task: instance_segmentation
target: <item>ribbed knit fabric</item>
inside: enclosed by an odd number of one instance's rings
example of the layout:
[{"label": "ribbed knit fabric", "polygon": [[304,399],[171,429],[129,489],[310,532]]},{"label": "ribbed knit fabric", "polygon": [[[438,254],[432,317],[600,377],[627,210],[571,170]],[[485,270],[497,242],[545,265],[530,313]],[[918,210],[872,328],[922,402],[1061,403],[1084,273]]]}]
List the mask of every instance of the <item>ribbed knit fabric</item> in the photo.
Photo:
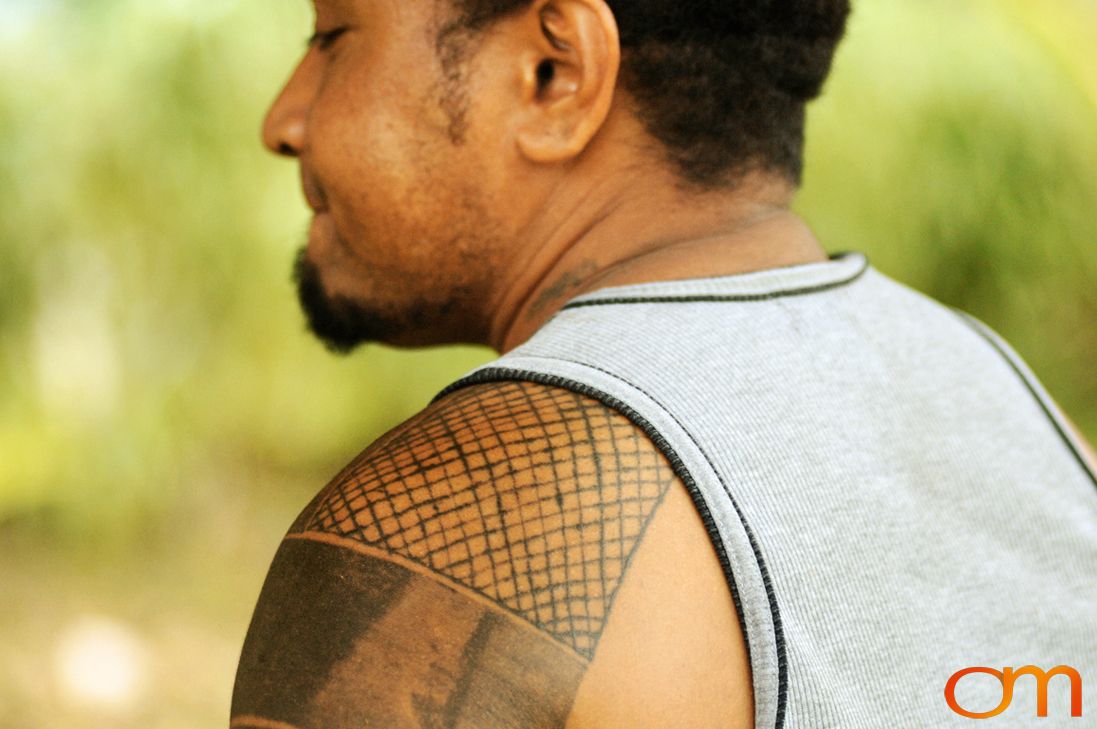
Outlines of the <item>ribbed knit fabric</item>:
[{"label": "ribbed knit fabric", "polygon": [[[992,721],[995,727],[1097,727],[1097,477],[1087,469],[1058,411],[1032,373],[1006,343],[979,322],[883,275],[859,252],[845,252],[823,262],[735,275],[610,287],[575,297],[523,345],[472,372],[439,394],[489,380],[531,380],[565,387],[597,398],[643,427],[685,480],[720,556],[749,647],[758,728],[972,727],[945,703],[948,677],[966,667],[1073,666],[1086,682],[1083,719],[1070,719],[1070,681],[1059,675],[1049,682],[1047,719],[1036,719],[1036,679],[1018,678],[1011,706]],[[990,711],[1003,701],[998,679],[975,673],[957,684],[955,699],[968,711]]]}]

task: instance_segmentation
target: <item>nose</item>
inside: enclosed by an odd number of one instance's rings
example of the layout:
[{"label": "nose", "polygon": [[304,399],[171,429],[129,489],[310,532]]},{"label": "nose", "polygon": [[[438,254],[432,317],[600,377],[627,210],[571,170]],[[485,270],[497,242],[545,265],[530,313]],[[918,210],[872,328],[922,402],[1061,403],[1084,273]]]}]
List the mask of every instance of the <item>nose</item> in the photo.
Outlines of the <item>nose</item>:
[{"label": "nose", "polygon": [[307,57],[298,66],[285,86],[268,111],[263,124],[262,135],[263,144],[267,149],[276,154],[289,157],[298,157],[307,143],[307,126],[306,122],[314,91],[311,66]]}]

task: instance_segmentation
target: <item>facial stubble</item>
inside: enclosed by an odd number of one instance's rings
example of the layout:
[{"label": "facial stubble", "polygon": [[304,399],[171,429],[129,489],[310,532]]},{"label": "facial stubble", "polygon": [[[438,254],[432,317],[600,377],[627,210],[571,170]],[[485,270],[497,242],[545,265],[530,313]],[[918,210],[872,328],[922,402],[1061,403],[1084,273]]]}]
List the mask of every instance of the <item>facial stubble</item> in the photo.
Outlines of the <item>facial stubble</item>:
[{"label": "facial stubble", "polygon": [[308,329],[334,354],[347,355],[363,343],[380,342],[391,344],[418,344],[417,340],[428,332],[447,327],[461,298],[459,291],[451,298],[439,301],[428,301],[421,298],[403,302],[398,311],[386,310],[380,305],[365,300],[328,292],[324,286],[320,269],[307,255],[307,245],[299,249],[293,268],[293,279],[296,284],[298,299],[306,318]]},{"label": "facial stubble", "polygon": [[[398,309],[383,309],[381,303],[329,292],[324,286],[320,267],[307,256],[307,244],[299,249],[293,269],[298,298],[310,331],[334,354],[346,355],[365,342],[384,342],[394,344],[424,344],[484,341],[486,326],[478,326],[476,303],[482,303],[483,265],[491,242],[499,243],[499,235],[484,203],[474,204],[469,197],[462,197],[452,208],[450,250],[456,254],[463,272],[451,271],[455,280],[448,281],[453,287],[447,299],[430,301],[422,297],[402,302]],[[436,33],[436,50],[441,68],[440,83],[434,90],[434,99],[447,118],[446,135],[451,148],[464,146],[469,101],[467,94],[468,60],[475,50],[478,33],[469,33],[464,21],[451,18]],[[472,282],[478,279],[481,287]]]}]

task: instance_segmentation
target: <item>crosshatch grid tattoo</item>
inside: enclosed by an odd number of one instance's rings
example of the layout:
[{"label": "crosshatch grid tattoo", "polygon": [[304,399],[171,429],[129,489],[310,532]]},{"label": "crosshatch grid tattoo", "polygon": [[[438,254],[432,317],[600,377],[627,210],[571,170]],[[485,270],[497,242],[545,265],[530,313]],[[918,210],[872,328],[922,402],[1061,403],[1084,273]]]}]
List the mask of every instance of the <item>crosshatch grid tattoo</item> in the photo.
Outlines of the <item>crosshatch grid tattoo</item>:
[{"label": "crosshatch grid tattoo", "polygon": [[403,429],[347,468],[297,524],[291,535],[333,534],[415,562],[504,606],[590,660],[626,566],[654,511],[676,478],[668,462],[630,421],[601,403],[564,389],[528,383],[509,382],[489,387],[473,387],[453,393],[420,427]]},{"label": "crosshatch grid tattoo", "polygon": [[300,515],[275,555],[245,640],[233,694],[231,726],[235,729],[449,729],[559,729],[564,726],[631,559],[667,490],[678,480],[670,463],[637,425],[602,403],[564,388],[521,381],[476,384],[451,393],[377,440],[330,482]]}]

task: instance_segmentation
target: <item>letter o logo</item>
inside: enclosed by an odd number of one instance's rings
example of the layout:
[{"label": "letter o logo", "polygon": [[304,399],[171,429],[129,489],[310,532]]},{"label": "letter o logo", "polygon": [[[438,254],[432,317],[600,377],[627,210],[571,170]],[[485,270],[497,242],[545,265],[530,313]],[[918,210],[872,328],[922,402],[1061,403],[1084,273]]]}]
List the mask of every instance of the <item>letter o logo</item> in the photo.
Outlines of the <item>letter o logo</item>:
[{"label": "letter o logo", "polygon": [[[967,718],[982,719],[994,717],[1004,712],[1012,704],[1013,692],[1013,685],[1012,668],[1008,667],[1001,671],[986,667],[969,667],[956,672],[949,678],[944,690],[946,701],[953,711]],[[1001,703],[996,709],[986,712],[971,712],[959,706],[955,697],[955,688],[960,679],[972,673],[985,673],[997,677],[1003,687],[1003,699]]]}]

